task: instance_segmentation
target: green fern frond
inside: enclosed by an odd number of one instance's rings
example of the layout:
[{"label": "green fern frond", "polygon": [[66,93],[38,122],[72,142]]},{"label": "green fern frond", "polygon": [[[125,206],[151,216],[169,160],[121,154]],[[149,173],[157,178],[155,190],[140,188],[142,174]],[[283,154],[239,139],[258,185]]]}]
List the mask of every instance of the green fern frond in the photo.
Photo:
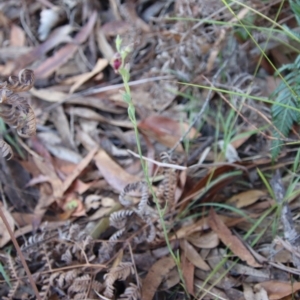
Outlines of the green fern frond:
[{"label": "green fern frond", "polygon": [[298,24],[300,24],[300,1],[298,0],[290,0],[289,3],[290,1],[290,6],[292,10],[293,11]]},{"label": "green fern frond", "polygon": [[276,104],[277,103],[284,104],[298,109],[300,106],[300,76],[298,76],[300,65],[300,56],[298,56],[294,63],[285,65],[278,70],[278,72],[288,72],[283,83],[282,81],[271,96],[276,102],[271,109],[272,115],[273,125],[278,129],[273,131],[273,135],[276,139],[272,143],[272,158],[275,159],[278,155],[283,144],[281,140],[282,136],[287,137],[289,132],[292,127],[294,122],[300,123],[300,113],[292,109]]},{"label": "green fern frond", "polygon": [[300,38],[300,35],[299,30],[295,30],[288,27],[287,25],[283,24],[282,26],[284,29],[284,31],[283,31],[288,38],[297,42],[299,42]]}]

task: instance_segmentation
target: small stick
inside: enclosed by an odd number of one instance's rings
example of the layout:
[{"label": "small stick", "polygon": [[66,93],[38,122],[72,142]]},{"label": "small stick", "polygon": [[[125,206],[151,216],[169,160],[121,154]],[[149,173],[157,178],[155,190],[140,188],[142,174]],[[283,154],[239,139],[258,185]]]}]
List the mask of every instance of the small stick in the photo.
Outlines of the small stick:
[{"label": "small stick", "polygon": [[[171,168],[177,170],[182,170],[182,171],[200,167],[204,168],[208,168],[222,166],[230,166],[238,168],[243,170],[248,173],[248,169],[244,166],[238,164],[232,163],[223,162],[217,163],[205,164],[199,163],[201,164],[195,164],[188,167],[178,165],[174,164],[164,163],[142,156],[142,158],[146,161],[148,161],[160,167]],[[135,157],[140,158],[139,154],[136,153],[128,149],[127,150],[128,152]]]},{"label": "small stick", "polygon": [[16,249],[21,261],[27,275],[30,283],[32,287],[35,294],[37,300],[41,300],[38,289],[37,288],[31,273],[29,269],[25,259],[20,248],[16,239],[5,216],[2,209],[2,203],[0,203],[0,217],[2,218],[4,225],[5,223],[6,228],[8,231],[12,241]]},{"label": "small stick", "polygon": [[[46,108],[44,110],[48,112],[57,107],[65,103],[75,97],[82,96],[88,96],[99,93],[111,91],[117,89],[123,88],[124,86],[122,82],[121,84],[117,84],[103,87],[96,87],[76,93],[73,94],[68,96],[64,99],[55,103],[52,104]],[[151,82],[152,82],[171,79],[174,77],[169,75],[164,75],[166,76],[161,76],[146,78],[134,81],[131,81],[128,83],[130,87]]]}]

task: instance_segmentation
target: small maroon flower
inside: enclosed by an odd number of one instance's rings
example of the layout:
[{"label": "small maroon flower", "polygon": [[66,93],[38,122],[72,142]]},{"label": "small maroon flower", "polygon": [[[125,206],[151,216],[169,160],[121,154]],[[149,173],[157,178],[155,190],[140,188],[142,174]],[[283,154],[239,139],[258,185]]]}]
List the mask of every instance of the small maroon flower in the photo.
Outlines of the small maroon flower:
[{"label": "small maroon flower", "polygon": [[116,53],[115,53],[113,58],[112,59],[112,63],[111,63],[114,70],[117,75],[119,72],[119,70],[122,64],[122,61],[121,56],[119,52],[118,52]]}]

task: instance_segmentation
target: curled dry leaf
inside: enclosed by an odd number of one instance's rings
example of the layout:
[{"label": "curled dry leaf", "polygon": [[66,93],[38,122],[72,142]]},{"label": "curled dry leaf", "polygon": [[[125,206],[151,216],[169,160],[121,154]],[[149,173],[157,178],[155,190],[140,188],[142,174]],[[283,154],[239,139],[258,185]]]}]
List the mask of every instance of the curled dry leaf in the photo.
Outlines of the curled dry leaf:
[{"label": "curled dry leaf", "polygon": [[[0,217],[0,248],[2,248],[6,243],[10,241],[10,239],[11,239],[8,231],[2,219]],[[12,231],[14,230],[14,220],[10,213],[6,210],[4,206],[0,203],[0,208],[2,211]]]}]

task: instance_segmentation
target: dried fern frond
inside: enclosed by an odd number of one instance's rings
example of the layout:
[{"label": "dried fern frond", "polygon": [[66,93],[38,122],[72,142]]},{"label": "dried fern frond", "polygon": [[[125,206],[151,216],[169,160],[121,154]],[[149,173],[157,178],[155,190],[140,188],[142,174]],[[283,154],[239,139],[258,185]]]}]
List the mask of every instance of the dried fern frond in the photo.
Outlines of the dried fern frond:
[{"label": "dried fern frond", "polygon": [[139,201],[138,208],[139,212],[142,216],[145,213],[149,198],[149,195],[148,186],[146,182],[140,182],[141,190],[142,193],[140,203]]},{"label": "dried fern frond", "polygon": [[101,246],[98,251],[98,259],[99,263],[104,263],[111,259],[111,258],[113,255],[115,250],[114,248],[114,244],[110,242],[103,242]]},{"label": "dried fern frond", "polygon": [[[30,90],[33,86],[34,82],[34,74],[32,70],[24,69],[20,71],[18,76],[9,76],[8,82],[0,83],[0,116],[4,121],[6,123],[12,127],[17,129],[17,132],[19,136],[26,138],[33,136],[36,132],[36,118],[33,110],[25,98],[21,97],[16,93]],[[0,140],[0,149],[4,158],[10,154],[12,157],[12,149],[4,141]]]},{"label": "dried fern frond", "polygon": [[129,217],[131,217],[134,212],[131,210],[120,210],[122,211],[118,211],[111,214],[109,219],[110,225],[111,226],[116,227],[114,228],[120,229],[124,228]]},{"label": "dried fern frond", "polygon": [[27,138],[33,136],[36,132],[36,120],[33,109],[31,107],[28,103],[26,99],[16,94],[12,94],[7,97],[5,103],[0,103],[0,116],[4,121],[6,123],[12,127],[17,129],[17,132],[19,136]]},{"label": "dried fern frond", "polygon": [[128,262],[121,262],[117,267],[111,268],[109,272],[105,276],[104,274],[105,284],[105,288],[104,295],[109,298],[112,298],[114,295],[114,288],[113,286],[116,280],[126,280],[129,275],[134,274],[134,269],[132,263]]},{"label": "dried fern frond", "polygon": [[140,300],[141,298],[141,293],[140,288],[136,285],[132,283],[130,283],[130,286],[126,288],[124,292],[118,299],[119,300]]},{"label": "dried fern frond", "polygon": [[6,88],[13,92],[23,92],[28,91],[33,87],[35,78],[34,76],[34,72],[31,70],[28,69],[24,69],[19,72],[18,76],[10,76],[6,85]]},{"label": "dried fern frond", "polygon": [[0,139],[0,148],[2,156],[2,157],[6,158],[9,154],[9,158],[7,159],[11,159],[13,155],[13,153],[12,149],[4,140]]},{"label": "dried fern frond", "polygon": [[88,290],[91,279],[91,277],[89,274],[85,274],[85,275],[75,278],[75,279],[72,284],[68,289],[68,294],[79,293],[85,293],[86,295],[87,290]]},{"label": "dried fern frond", "polygon": [[61,260],[65,262],[66,262],[67,265],[70,265],[73,259],[73,257],[70,249],[68,248],[65,253],[64,252],[61,256]]},{"label": "dried fern frond", "polygon": [[[164,206],[165,203],[169,203],[167,204],[171,206],[174,204],[177,181],[177,174],[176,170],[169,168],[164,168],[163,175],[164,173],[164,177],[162,181],[159,186],[157,193],[157,197],[160,203]],[[160,154],[161,161],[164,163],[175,163],[169,156],[167,153],[164,152]]]},{"label": "dried fern frond", "polygon": [[47,231],[43,231],[30,236],[21,247],[21,250],[24,252],[26,252],[30,247],[40,245],[47,239],[49,234]]},{"label": "dried fern frond", "polygon": [[109,242],[115,242],[119,240],[123,235],[126,231],[126,228],[123,228],[121,229],[116,232],[109,238]]},{"label": "dried fern frond", "polygon": [[146,237],[146,241],[149,243],[153,242],[156,236],[156,229],[153,223],[149,218],[147,221],[147,222],[149,226],[149,231]]},{"label": "dried fern frond", "polygon": [[15,261],[11,255],[7,254],[6,254],[5,258],[6,258],[7,263],[10,275],[10,278],[15,280],[19,280],[18,272],[17,271],[17,267]]},{"label": "dried fern frond", "polygon": [[133,202],[130,198],[129,194],[135,192],[141,193],[141,194],[143,201],[144,204],[146,198],[146,200],[148,200],[148,187],[146,182],[142,181],[138,181],[138,182],[131,183],[125,186],[119,197],[119,202],[125,207],[129,207],[135,204]]},{"label": "dried fern frond", "polygon": [[18,282],[12,282],[11,284],[11,288],[10,286],[9,292],[7,296],[2,298],[4,300],[13,300],[15,299],[15,295],[19,287],[20,283],[21,282],[16,281]]},{"label": "dried fern frond", "polygon": [[49,295],[51,286],[50,282],[49,277],[45,277],[44,282],[43,280],[42,287],[40,293],[39,293],[41,298],[44,300],[45,300],[49,299]]}]

